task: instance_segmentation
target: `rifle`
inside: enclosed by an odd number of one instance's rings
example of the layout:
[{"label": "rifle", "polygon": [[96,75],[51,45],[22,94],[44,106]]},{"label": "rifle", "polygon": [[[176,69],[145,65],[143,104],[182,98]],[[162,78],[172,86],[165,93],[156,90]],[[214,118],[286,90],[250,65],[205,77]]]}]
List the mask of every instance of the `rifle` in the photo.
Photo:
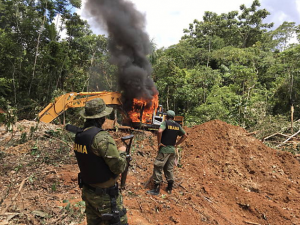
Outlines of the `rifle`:
[{"label": "rifle", "polygon": [[[125,184],[128,172],[128,171],[130,164],[129,164],[132,159],[130,154],[130,150],[132,142],[134,135],[131,134],[131,135],[126,136],[121,138],[122,142],[126,145],[126,155],[127,165],[124,171],[121,176],[121,188],[123,189],[125,188]],[[128,140],[129,140],[127,144],[126,141]]]},{"label": "rifle", "polygon": [[82,131],[83,129],[73,125],[69,124],[68,123],[65,127],[66,130],[68,131],[76,134],[78,132]]}]

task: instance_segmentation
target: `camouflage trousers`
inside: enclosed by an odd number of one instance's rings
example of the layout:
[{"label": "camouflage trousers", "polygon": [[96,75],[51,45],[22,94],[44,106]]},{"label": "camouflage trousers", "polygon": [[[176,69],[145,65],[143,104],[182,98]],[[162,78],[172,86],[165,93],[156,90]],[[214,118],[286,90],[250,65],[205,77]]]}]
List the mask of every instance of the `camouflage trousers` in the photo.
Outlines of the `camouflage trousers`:
[{"label": "camouflage trousers", "polygon": [[163,180],[162,175],[162,171],[163,171],[167,181],[174,181],[173,168],[174,168],[175,154],[173,153],[158,153],[158,154],[155,160],[154,164],[153,179],[155,184],[158,184],[162,182]]},{"label": "camouflage trousers", "polygon": [[[112,224],[111,222],[106,220],[106,221],[102,219],[102,214],[111,214],[112,210],[111,199],[109,195],[105,193],[101,194],[97,194],[92,190],[88,188],[85,186],[83,186],[82,191],[82,198],[85,202],[86,206],[86,212],[87,224],[90,225],[107,225]],[[123,204],[123,200],[121,194],[119,190],[119,194],[116,200],[117,209],[120,211],[124,210]],[[120,224],[127,224],[127,218],[126,214],[121,217],[120,218]]]}]

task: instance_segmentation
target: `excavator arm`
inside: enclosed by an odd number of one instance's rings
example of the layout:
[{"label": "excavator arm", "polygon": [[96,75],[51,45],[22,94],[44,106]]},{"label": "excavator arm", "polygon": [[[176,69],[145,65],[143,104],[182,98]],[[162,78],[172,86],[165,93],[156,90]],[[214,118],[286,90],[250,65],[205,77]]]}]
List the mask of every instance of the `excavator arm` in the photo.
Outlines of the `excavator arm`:
[{"label": "excavator arm", "polygon": [[120,98],[121,98],[121,94],[117,92],[108,92],[102,91],[104,92],[78,92],[80,93],[72,92],[68,93],[58,97],[55,99],[54,103],[50,103],[38,114],[39,120],[46,123],[50,123],[52,121],[69,108],[71,108],[84,107],[86,102],[96,98],[102,98],[107,105],[110,106],[116,105],[120,105],[122,104]]}]

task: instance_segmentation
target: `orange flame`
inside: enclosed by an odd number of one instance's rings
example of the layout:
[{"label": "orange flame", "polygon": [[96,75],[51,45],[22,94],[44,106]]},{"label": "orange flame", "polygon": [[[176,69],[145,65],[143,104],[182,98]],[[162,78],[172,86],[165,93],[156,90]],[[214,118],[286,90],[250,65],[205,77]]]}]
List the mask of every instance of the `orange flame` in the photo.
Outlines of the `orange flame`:
[{"label": "orange flame", "polygon": [[[158,106],[158,94],[153,96],[152,100],[138,99],[133,99],[133,104],[132,111],[128,112],[129,117],[131,118],[132,122],[141,122],[145,124],[151,124],[152,122],[153,114],[157,108]],[[142,111],[142,116],[141,114]]]}]

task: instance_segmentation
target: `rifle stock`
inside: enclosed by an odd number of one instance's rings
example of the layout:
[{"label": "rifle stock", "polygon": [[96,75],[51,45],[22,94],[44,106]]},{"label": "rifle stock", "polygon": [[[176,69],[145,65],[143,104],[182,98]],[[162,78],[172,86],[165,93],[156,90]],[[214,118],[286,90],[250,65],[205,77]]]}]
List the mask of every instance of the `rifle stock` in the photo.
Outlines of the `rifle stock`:
[{"label": "rifle stock", "polygon": [[[125,187],[126,180],[128,172],[128,171],[130,164],[129,164],[131,160],[130,151],[131,146],[134,135],[129,135],[127,136],[121,138],[121,139],[126,146],[126,154],[127,164],[126,168],[122,174],[121,175],[121,188],[124,189]],[[128,142],[128,143],[126,142],[127,140]]]}]

